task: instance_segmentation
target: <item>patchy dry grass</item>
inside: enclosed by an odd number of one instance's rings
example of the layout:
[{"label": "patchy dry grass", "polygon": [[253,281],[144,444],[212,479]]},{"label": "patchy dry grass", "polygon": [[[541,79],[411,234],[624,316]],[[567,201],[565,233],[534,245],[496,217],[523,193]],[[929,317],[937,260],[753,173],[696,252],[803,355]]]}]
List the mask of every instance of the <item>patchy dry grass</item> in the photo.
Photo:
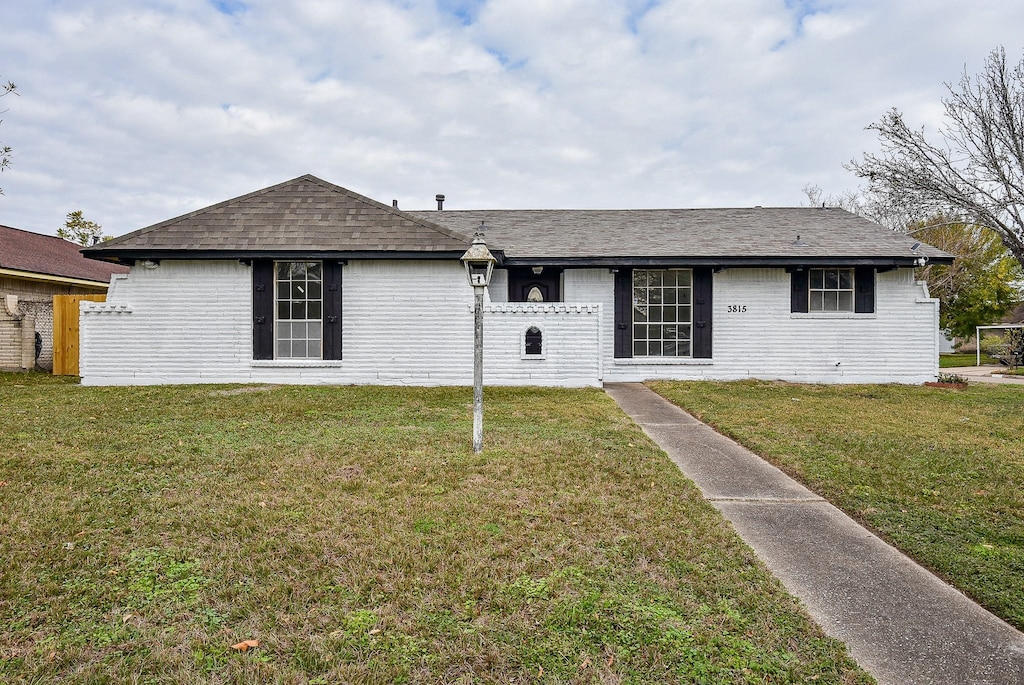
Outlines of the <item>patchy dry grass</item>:
[{"label": "patchy dry grass", "polygon": [[793,475],[1017,627],[1024,628],[1024,444],[1024,387],[975,384],[961,391],[917,386],[816,386],[761,382],[711,383],[675,383],[650,383],[653,389]]},{"label": "patchy dry grass", "polygon": [[[2,682],[291,683],[383,682],[739,682],[869,682],[837,642],[824,636],[659,450],[600,391],[489,389],[485,454],[471,451],[471,391],[464,389],[226,387],[91,388],[4,376],[0,378],[4,423],[0,438],[0,674]],[[251,638],[260,645],[243,653],[230,646]]]}]

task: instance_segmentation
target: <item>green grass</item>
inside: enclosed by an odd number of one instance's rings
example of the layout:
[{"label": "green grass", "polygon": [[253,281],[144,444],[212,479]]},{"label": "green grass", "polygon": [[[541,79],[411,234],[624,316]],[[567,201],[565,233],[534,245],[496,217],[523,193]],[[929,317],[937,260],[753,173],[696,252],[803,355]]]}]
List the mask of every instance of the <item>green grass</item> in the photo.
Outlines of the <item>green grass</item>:
[{"label": "green grass", "polygon": [[856,518],[1018,628],[1024,628],[1024,464],[1024,387],[975,384],[961,391],[915,386],[804,386],[774,382],[687,383],[650,383],[659,393],[772,462]]},{"label": "green grass", "polygon": [[[939,368],[950,368],[976,366],[979,362],[976,353],[951,353],[939,355]],[[985,354],[981,354],[981,364],[986,365],[992,364],[999,365],[999,361]]]},{"label": "green grass", "polygon": [[[0,376],[4,424],[0,441],[0,683],[323,683],[356,682],[603,683],[608,682],[863,683],[871,679],[852,663],[841,644],[824,636],[675,467],[600,390],[493,389],[487,392],[486,452],[471,453],[471,390],[346,387],[194,387],[93,388],[15,376]],[[260,645],[242,654],[230,646],[250,638]]]}]

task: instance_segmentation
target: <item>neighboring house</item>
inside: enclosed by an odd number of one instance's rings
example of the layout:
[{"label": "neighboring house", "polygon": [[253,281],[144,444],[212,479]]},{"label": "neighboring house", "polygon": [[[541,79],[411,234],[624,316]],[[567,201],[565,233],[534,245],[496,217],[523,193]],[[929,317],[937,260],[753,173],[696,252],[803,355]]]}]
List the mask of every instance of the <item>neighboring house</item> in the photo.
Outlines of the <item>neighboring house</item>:
[{"label": "neighboring house", "polygon": [[814,382],[925,382],[936,377],[938,303],[913,276],[918,259],[949,263],[952,256],[890,231],[839,209],[571,210],[402,211],[308,175],[151,226],[84,250],[87,256],[132,264],[131,274],[115,277],[106,302],[82,304],[81,373],[84,384],[247,382],[292,383],[471,384],[473,292],[459,259],[482,224],[487,244],[498,260],[485,307],[485,383],[590,386],[610,381],[759,378]]},{"label": "neighboring house", "polygon": [[128,267],[89,260],[80,254],[80,246],[56,237],[43,235],[0,225],[0,370],[26,370],[38,367],[48,370],[52,368],[52,324],[53,320],[52,295],[101,294],[106,291],[112,274],[127,273]]}]

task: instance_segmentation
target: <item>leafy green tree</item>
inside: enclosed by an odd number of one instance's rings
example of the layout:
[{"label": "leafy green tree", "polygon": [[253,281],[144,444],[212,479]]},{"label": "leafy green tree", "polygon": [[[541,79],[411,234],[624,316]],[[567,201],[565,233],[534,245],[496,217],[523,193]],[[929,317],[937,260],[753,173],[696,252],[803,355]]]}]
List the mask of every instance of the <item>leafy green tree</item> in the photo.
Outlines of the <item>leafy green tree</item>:
[{"label": "leafy green tree", "polygon": [[1021,287],[1024,282],[1024,270],[1003,243],[997,233],[986,228],[936,218],[910,227],[910,232],[922,241],[955,255],[956,259],[952,265],[927,265],[919,270],[919,278],[927,282],[931,295],[940,299],[940,327],[953,337],[966,338],[974,335],[976,326],[996,323],[1022,299]]},{"label": "leafy green tree", "polygon": [[[0,171],[4,170],[11,165],[11,158],[12,148],[8,145],[0,144]],[[8,81],[6,84],[0,84],[0,98],[4,97],[13,93],[17,95],[16,91],[17,87],[13,82]],[[4,194],[2,188],[0,188],[0,194]],[[3,110],[0,114],[4,113],[8,110]]]},{"label": "leafy green tree", "polygon": [[57,235],[66,240],[85,246],[107,239],[102,234],[102,226],[84,218],[81,209],[68,213],[64,227],[58,228]]}]

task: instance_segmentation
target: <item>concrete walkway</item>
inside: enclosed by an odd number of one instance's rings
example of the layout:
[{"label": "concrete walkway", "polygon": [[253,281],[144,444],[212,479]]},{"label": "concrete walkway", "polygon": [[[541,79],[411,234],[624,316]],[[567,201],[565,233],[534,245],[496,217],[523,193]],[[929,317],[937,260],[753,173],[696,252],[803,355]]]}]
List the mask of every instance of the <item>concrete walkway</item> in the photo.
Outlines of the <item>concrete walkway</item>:
[{"label": "concrete walkway", "polygon": [[1024,376],[1008,375],[993,376],[992,373],[999,373],[1007,368],[1003,366],[988,365],[987,366],[955,367],[939,370],[944,373],[952,373],[966,377],[971,382],[1019,385],[1024,389]]},{"label": "concrete walkway", "polygon": [[846,643],[854,659],[882,684],[1024,684],[1024,635],[988,612],[853,521],[829,503],[738,444],[722,436],[640,384],[606,384],[606,391],[700,488],[706,498],[730,520],[737,531],[793,595],[799,598],[826,632]]}]

